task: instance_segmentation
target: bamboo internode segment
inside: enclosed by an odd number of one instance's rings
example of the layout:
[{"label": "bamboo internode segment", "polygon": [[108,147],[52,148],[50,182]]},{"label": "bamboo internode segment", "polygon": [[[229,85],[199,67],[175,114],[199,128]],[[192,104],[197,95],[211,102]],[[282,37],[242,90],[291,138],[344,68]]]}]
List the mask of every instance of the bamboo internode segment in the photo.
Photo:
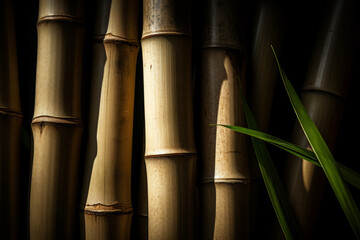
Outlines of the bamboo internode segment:
[{"label": "bamboo internode segment", "polygon": [[260,0],[256,8],[256,13],[253,28],[251,56],[249,65],[251,77],[251,92],[250,97],[251,108],[260,131],[266,131],[268,128],[275,85],[279,75],[275,59],[270,47],[271,44],[279,55],[281,51],[284,27],[283,15],[279,1],[274,1]]},{"label": "bamboo internode segment", "polygon": [[245,50],[246,48],[246,17],[247,3],[244,1],[236,1],[228,0],[224,1],[220,0],[211,0],[209,1],[203,1],[202,33],[202,47],[227,47],[232,49]]},{"label": "bamboo internode segment", "polygon": [[[329,5],[328,11],[319,34],[306,79],[301,97],[305,107],[309,114],[317,126],[331,150],[334,148],[336,138],[344,109],[345,100],[347,93],[353,70],[355,53],[358,45],[358,32],[353,30],[359,28],[359,21],[354,21],[355,17],[354,12],[356,1],[332,1]],[[305,237],[310,237],[313,230],[314,222],[317,216],[318,206],[320,205],[322,194],[326,180],[322,170],[304,160],[300,160],[289,159],[285,170],[288,177],[286,183],[286,187],[289,194],[290,200],[303,231]],[[304,135],[300,130],[300,126],[294,127],[294,139],[295,143],[303,147],[310,147]]]},{"label": "bamboo internode segment", "polygon": [[249,169],[247,155],[246,140],[245,136],[225,128],[221,127],[210,126],[210,124],[244,125],[244,116],[242,110],[239,90],[240,81],[244,81],[242,74],[242,52],[234,50],[226,50],[219,48],[208,48],[202,50],[202,102],[201,114],[202,116],[202,152],[203,166],[202,181],[222,179],[236,179],[245,183],[250,181]]},{"label": "bamboo internode segment", "polygon": [[191,72],[191,38],[180,36],[159,36],[144,39],[142,40],[143,52],[144,79],[145,117],[146,143],[145,156],[151,156],[175,154],[181,154],[196,153],[193,135],[193,124],[192,113],[187,109],[192,109]]},{"label": "bamboo internode segment", "polygon": [[89,184],[94,160],[97,154],[97,134],[99,115],[99,109],[101,93],[101,89],[103,78],[104,68],[106,60],[106,55],[103,41],[106,33],[109,19],[111,0],[105,1],[96,1],[95,8],[96,10],[94,16],[95,19],[93,28],[92,49],[92,60],[91,64],[92,68],[91,75],[90,100],[89,105],[88,135],[87,140],[86,155],[84,175],[81,200],[81,210],[85,207],[89,188]]},{"label": "bamboo internode segment", "polygon": [[19,198],[20,184],[20,164],[19,159],[20,137],[20,132],[23,118],[21,111],[19,92],[17,56],[15,36],[14,17],[12,2],[3,0],[0,4],[0,94],[0,227],[1,237],[5,239],[18,239],[21,231],[19,217],[19,207],[21,203]]},{"label": "bamboo internode segment", "polygon": [[91,174],[86,202],[84,209],[85,217],[86,239],[107,239],[112,238],[129,239],[132,213],[131,192],[131,170],[134,99],[136,64],[139,47],[139,41],[137,37],[138,27],[138,6],[137,1],[127,1],[115,0],[111,2],[107,31],[103,41],[106,55],[106,61],[101,85],[100,100],[96,95],[92,97],[100,101],[97,109],[90,109],[98,113],[96,140],[96,153],[93,155],[94,159],[87,159],[92,163]]},{"label": "bamboo internode segment", "polygon": [[[133,109],[135,78],[135,70],[138,48],[138,46],[130,45],[126,43],[105,43],[105,47],[108,59],[105,65],[103,83],[102,81],[97,137],[97,152],[92,169],[92,173],[86,205],[91,205],[101,203],[105,205],[114,204],[118,202],[131,205],[130,190],[131,150],[132,141]],[[110,70],[113,68],[118,70],[115,72]],[[122,107],[118,107],[121,102]],[[119,183],[122,183],[120,187]]]},{"label": "bamboo internode segment", "polygon": [[148,175],[148,217],[149,239],[194,239],[194,226],[195,172],[196,155],[185,154],[185,155],[162,156],[146,158],[146,168]]},{"label": "bamboo internode segment", "polygon": [[191,49],[190,6],[189,1],[162,0],[154,1],[144,0],[143,5],[143,28],[142,43],[144,84],[145,134],[146,140],[145,157],[148,192],[148,221],[149,239],[192,239],[194,235],[195,174],[196,152],[194,140],[193,123],[191,69]]},{"label": "bamboo internode segment", "polygon": [[38,26],[38,48],[36,82],[36,91],[33,122],[32,127],[34,144],[30,199],[30,239],[74,239],[74,232],[77,225],[78,189],[78,170],[82,130],[81,115],[81,89],[84,25],[82,19],[82,1],[45,1],[40,1]]},{"label": "bamboo internode segment", "polygon": [[204,239],[224,239],[249,238],[249,198],[251,178],[246,140],[245,136],[225,128],[213,126],[209,124],[245,125],[245,120],[242,110],[240,92],[245,89],[245,77],[246,15],[246,3],[239,1],[215,1],[204,1],[204,7],[201,28],[202,35],[201,50],[201,148],[202,171],[200,186],[200,206],[201,234]]}]

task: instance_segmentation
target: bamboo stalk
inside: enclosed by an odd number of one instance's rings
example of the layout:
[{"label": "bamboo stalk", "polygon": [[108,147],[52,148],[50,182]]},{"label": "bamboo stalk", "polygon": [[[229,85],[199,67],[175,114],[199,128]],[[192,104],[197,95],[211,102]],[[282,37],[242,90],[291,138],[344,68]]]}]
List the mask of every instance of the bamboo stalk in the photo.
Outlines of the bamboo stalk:
[{"label": "bamboo stalk", "polygon": [[148,218],[149,239],[194,239],[194,209],[195,173],[196,153],[193,133],[191,64],[190,6],[188,1],[178,1],[164,0],[152,1],[144,0],[143,5],[143,28],[142,41],[144,84],[145,131],[146,141],[145,158],[148,192]]},{"label": "bamboo stalk", "polygon": [[201,234],[204,239],[249,239],[249,196],[251,183],[246,140],[244,136],[225,128],[208,126],[212,124],[244,125],[245,119],[241,108],[240,91],[240,81],[243,85],[241,89],[244,89],[245,56],[246,8],[245,4],[239,1],[204,1],[204,13],[202,27],[203,35],[201,54],[201,145],[202,167],[203,171],[200,186],[200,208]]},{"label": "bamboo stalk", "polygon": [[106,60],[106,55],[103,41],[107,30],[110,10],[111,0],[105,1],[96,1],[95,6],[94,21],[92,41],[91,84],[90,91],[88,135],[87,140],[85,167],[84,176],[81,199],[81,209],[83,210],[86,204],[88,193],[92,169],[95,158],[97,154],[97,133],[99,117],[99,112],[100,100],[103,78],[104,68]]},{"label": "bamboo stalk", "polygon": [[[269,125],[273,99],[276,83],[278,76],[277,65],[269,45],[273,45],[277,52],[280,53],[282,47],[284,28],[284,20],[280,2],[274,1],[261,0],[256,3],[254,23],[252,27],[251,55],[249,63],[249,76],[250,80],[248,86],[249,98],[249,102],[256,121],[258,125],[259,130],[266,132]],[[249,153],[252,184],[250,202],[250,231],[252,237],[260,237],[260,231],[258,231],[260,224],[258,219],[262,220],[261,213],[261,204],[258,208],[260,191],[262,186],[262,178],[257,160],[253,150]]]},{"label": "bamboo stalk", "polygon": [[107,32],[104,38],[104,43],[106,55],[106,60],[102,82],[96,138],[97,139],[96,148],[97,152],[93,164],[86,204],[84,209],[85,217],[86,239],[129,239],[132,214],[131,191],[131,180],[132,138],[136,61],[139,48],[139,42],[137,38],[138,25],[137,24],[138,14],[137,1],[130,2],[118,0],[112,0],[111,5]]},{"label": "bamboo stalk", "polygon": [[[358,28],[358,23],[353,21],[354,17],[355,1],[331,1],[325,20],[320,30],[316,46],[309,67],[307,76],[301,97],[305,107],[326,141],[330,149],[334,149],[337,135],[342,116],[351,78],[351,74],[354,67],[354,49],[357,45],[358,34],[353,30]],[[288,159],[285,170],[287,179],[286,184],[292,206],[300,224],[305,237],[310,239],[326,182],[325,176],[322,170],[304,160],[296,159]],[[294,126],[294,142],[303,147],[310,147],[305,137],[301,130],[299,125]]]},{"label": "bamboo stalk", "polygon": [[17,60],[15,34],[13,5],[8,0],[0,3],[0,70],[0,162],[0,227],[1,237],[5,239],[19,239],[20,232],[19,215],[19,206],[20,202],[19,195],[19,171],[20,166],[19,157],[20,133],[22,122],[22,116],[20,103]]},{"label": "bamboo stalk", "polygon": [[39,16],[37,25],[38,33],[38,47],[35,104],[32,126],[34,144],[30,199],[30,239],[73,239],[77,224],[78,188],[78,170],[82,129],[81,114],[81,84],[84,25],[82,21],[82,5],[80,1],[51,1],[41,0],[39,6]]}]

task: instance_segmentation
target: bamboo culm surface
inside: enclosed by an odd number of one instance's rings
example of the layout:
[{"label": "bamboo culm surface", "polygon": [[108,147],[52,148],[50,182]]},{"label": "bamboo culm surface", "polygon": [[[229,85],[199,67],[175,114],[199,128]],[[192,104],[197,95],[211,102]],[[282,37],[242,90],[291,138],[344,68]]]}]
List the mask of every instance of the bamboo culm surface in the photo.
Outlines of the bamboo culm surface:
[{"label": "bamboo culm surface", "polygon": [[[284,15],[282,11],[281,1],[275,1],[259,0],[255,6],[255,16],[251,30],[252,36],[250,55],[248,66],[247,65],[249,79],[247,87],[248,99],[252,111],[260,131],[267,132],[270,122],[270,118],[275,87],[279,76],[275,59],[269,45],[273,45],[277,52],[281,52],[284,30]],[[262,184],[262,178],[257,160],[254,151],[249,152],[252,185],[250,201],[250,231],[252,237],[258,237],[262,235],[258,230],[259,223],[262,219],[261,215],[262,213],[261,204],[258,208],[259,202],[259,194],[261,194]]]},{"label": "bamboo culm surface", "polygon": [[19,218],[19,206],[21,202],[19,198],[20,184],[20,164],[19,160],[20,140],[20,135],[23,117],[21,111],[18,78],[18,70],[15,35],[14,20],[14,12],[12,2],[3,0],[0,4],[0,94],[0,214],[0,228],[1,238],[8,239],[19,239],[21,228]]},{"label": "bamboo culm surface", "polygon": [[81,1],[41,0],[39,6],[39,14],[37,26],[38,34],[38,45],[35,101],[34,114],[32,122],[33,139],[34,143],[30,198],[30,239],[38,240],[45,239],[73,239],[77,225],[79,193],[78,180],[78,172],[82,131],[81,110],[81,90],[84,24],[82,18],[83,5]]},{"label": "bamboo culm surface", "polygon": [[196,153],[193,134],[191,64],[190,5],[189,1],[160,0],[154,1],[144,0],[143,5],[143,32],[141,41],[143,58],[144,86],[145,130],[145,158],[148,192],[148,239],[194,239],[194,211],[195,173]]},{"label": "bamboo culm surface", "polygon": [[[210,124],[244,125],[245,121],[241,106],[240,95],[240,89],[243,90],[245,85],[245,63],[246,5],[238,1],[220,1],[215,0],[203,2],[201,56],[201,148],[202,170],[200,185],[200,199],[199,204],[200,208],[201,236],[205,239],[235,239],[240,238],[249,239],[249,202],[251,183],[246,137],[228,129],[212,126]],[[233,31],[234,27],[240,31]]]},{"label": "bamboo culm surface", "polygon": [[[95,149],[97,152],[89,157],[96,157],[87,161],[93,162],[86,203],[84,208],[85,228],[86,239],[130,239],[130,230],[132,214],[131,191],[131,170],[133,119],[136,61],[139,48],[139,41],[137,37],[138,27],[137,23],[138,15],[138,5],[136,1],[129,2],[120,0],[112,0],[111,4],[107,31],[103,41],[106,55],[106,61],[104,69],[102,83],[96,85],[101,88],[100,99],[95,93],[94,98],[100,101],[98,109],[90,109],[98,113]],[[95,148],[90,146],[89,150]]]},{"label": "bamboo culm surface", "polygon": [[[355,52],[358,36],[354,29],[358,29],[359,24],[353,21],[354,17],[355,1],[331,1],[327,10],[322,27],[319,32],[313,55],[309,67],[308,72],[301,96],[303,103],[309,114],[319,129],[330,149],[334,149],[336,139],[342,116],[354,66]],[[286,185],[289,198],[302,229],[305,237],[310,238],[313,232],[318,210],[321,203],[324,187],[326,182],[326,178],[321,168],[315,166],[304,160],[298,159],[288,159],[285,167]],[[309,145],[299,125],[294,126],[293,139],[294,143],[300,146],[309,148]]]}]

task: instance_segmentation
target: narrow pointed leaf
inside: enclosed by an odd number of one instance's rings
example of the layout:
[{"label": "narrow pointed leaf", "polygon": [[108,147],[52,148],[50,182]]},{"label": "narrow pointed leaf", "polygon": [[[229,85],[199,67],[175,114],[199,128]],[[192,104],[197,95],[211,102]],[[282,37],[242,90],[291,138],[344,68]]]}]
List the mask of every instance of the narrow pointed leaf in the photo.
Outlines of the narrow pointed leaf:
[{"label": "narrow pointed leaf", "polygon": [[360,212],[349,190],[343,180],[337,167],[334,159],[330,151],[316,126],[309,116],[296,92],[288,79],[279,63],[276,53],[272,46],[271,46],[277,62],[280,74],[289,97],[294,110],[302,128],[320,164],[323,169],[328,180],[333,189],[336,196],[357,238],[360,238]]},{"label": "narrow pointed leaf", "polygon": [[[306,160],[319,167],[321,167],[317,159],[315,153],[307,149],[297,146],[293,144],[271,135],[262,132],[247,128],[236,126],[217,124],[218,126],[222,126],[230,129],[256,138],[264,141],[282,149],[287,152],[305,160]],[[338,162],[335,162],[338,168],[345,181],[360,189],[360,174],[353,170],[345,166]]]},{"label": "narrow pointed leaf", "polygon": [[[258,162],[261,173],[268,193],[277,217],[281,227],[286,239],[301,239],[301,233],[300,228],[290,206],[283,187],[274,165],[268,152],[264,142],[252,137],[252,141],[255,152]],[[254,129],[258,129],[256,122],[246,101],[242,92],[240,92],[241,97],[243,105],[245,115],[249,128]]]}]

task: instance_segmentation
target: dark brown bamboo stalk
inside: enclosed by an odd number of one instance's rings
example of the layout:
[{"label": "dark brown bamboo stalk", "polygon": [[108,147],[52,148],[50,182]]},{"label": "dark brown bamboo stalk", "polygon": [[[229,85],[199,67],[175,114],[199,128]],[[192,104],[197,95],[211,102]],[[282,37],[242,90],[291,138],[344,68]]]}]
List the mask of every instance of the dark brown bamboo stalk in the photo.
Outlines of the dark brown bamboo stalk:
[{"label": "dark brown bamboo stalk", "polygon": [[30,200],[30,239],[72,239],[77,225],[78,207],[78,170],[82,130],[81,113],[81,89],[84,24],[82,20],[82,14],[83,6],[81,1],[44,0],[39,3],[39,14],[37,26],[38,32],[38,47],[35,103],[34,114],[32,125],[34,145]]},{"label": "dark brown bamboo stalk", "polygon": [[101,88],[98,123],[97,128],[97,143],[96,147],[97,153],[93,163],[91,176],[86,204],[84,209],[85,217],[86,239],[130,239],[130,230],[132,214],[131,191],[131,172],[133,119],[136,61],[139,48],[139,41],[137,37],[138,27],[138,6],[137,1],[112,0],[111,5],[107,32],[104,38],[104,43],[106,54],[106,60]]},{"label": "dark brown bamboo stalk", "polygon": [[202,174],[200,186],[200,207],[201,235],[203,239],[249,239],[249,197],[251,182],[246,140],[245,136],[225,128],[210,126],[209,124],[245,125],[245,120],[241,106],[240,89],[244,90],[245,82],[245,69],[246,6],[242,1],[223,1],[203,1],[203,9],[201,63],[201,125],[202,131],[201,138]]},{"label": "dark brown bamboo stalk", "polygon": [[19,157],[20,135],[22,120],[19,91],[17,58],[15,37],[14,14],[12,2],[3,0],[0,4],[0,226],[1,238],[8,239],[18,239],[21,230],[19,223],[19,174],[20,166]]},{"label": "dark brown bamboo stalk", "polygon": [[135,234],[135,238],[140,240],[144,240],[148,239],[148,204],[147,189],[147,185],[145,163],[144,159],[142,159],[140,169],[139,183],[138,196],[137,206],[135,214],[136,214],[136,224],[135,229],[136,233]]},{"label": "dark brown bamboo stalk", "polygon": [[[260,131],[267,132],[268,129],[274,93],[276,84],[276,80],[278,80],[279,76],[275,59],[269,45],[273,45],[278,54],[281,52],[284,29],[284,15],[282,11],[282,7],[280,1],[259,0],[255,6],[254,22],[251,29],[252,35],[250,59],[248,66],[249,72],[249,78],[247,91],[249,92],[249,103],[257,124]],[[262,178],[256,157],[252,149],[249,154],[251,166],[251,178],[252,182],[250,208],[250,230],[252,238],[261,236],[259,222],[258,218],[262,218],[262,214],[259,210],[259,196],[262,185]]]},{"label": "dark brown bamboo stalk", "polygon": [[[345,100],[349,89],[351,77],[354,67],[354,58],[358,43],[358,32],[354,29],[359,29],[358,21],[354,21],[355,17],[356,1],[340,1],[330,1],[325,18],[316,43],[301,96],[304,105],[310,116],[316,124],[327,143],[330,149],[334,148],[339,127],[344,109]],[[285,170],[287,182],[285,181],[291,204],[293,207],[305,237],[310,238],[312,233],[318,210],[321,200],[326,179],[322,169],[315,166],[303,160],[293,158],[288,160]],[[310,148],[305,136],[302,132],[300,126],[296,125],[294,129],[294,142],[300,146]]]},{"label": "dark brown bamboo stalk", "polygon": [[144,89],[146,142],[145,157],[148,192],[148,217],[149,239],[194,239],[194,202],[196,153],[194,141],[192,109],[191,56],[190,5],[189,1],[161,0],[154,1],[144,0],[143,9],[143,29],[142,40],[144,83]]}]

